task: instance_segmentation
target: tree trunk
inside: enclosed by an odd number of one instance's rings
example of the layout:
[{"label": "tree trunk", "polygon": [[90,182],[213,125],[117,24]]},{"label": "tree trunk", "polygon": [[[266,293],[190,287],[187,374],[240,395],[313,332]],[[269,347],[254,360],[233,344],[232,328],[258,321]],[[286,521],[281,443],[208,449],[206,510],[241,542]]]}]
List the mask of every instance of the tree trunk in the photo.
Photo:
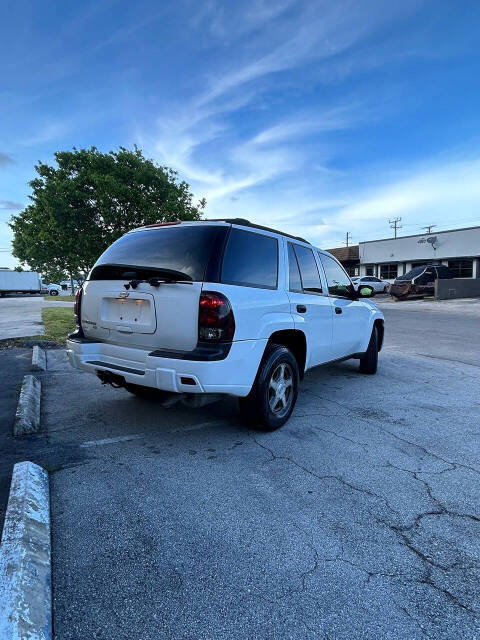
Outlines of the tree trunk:
[{"label": "tree trunk", "polygon": [[75,295],[73,279],[73,277],[72,273],[68,274],[70,275],[71,293],[71,295]]}]

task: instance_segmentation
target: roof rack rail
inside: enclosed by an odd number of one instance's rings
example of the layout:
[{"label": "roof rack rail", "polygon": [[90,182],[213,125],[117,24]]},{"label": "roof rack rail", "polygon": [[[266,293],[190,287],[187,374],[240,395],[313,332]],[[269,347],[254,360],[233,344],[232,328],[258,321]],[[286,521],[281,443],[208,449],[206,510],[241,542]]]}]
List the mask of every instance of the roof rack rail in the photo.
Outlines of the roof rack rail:
[{"label": "roof rack rail", "polygon": [[246,219],[240,218],[218,218],[216,219],[206,219],[203,221],[210,222],[225,222],[231,224],[241,225],[267,231],[275,233],[303,242],[307,244],[312,244],[301,237],[292,235],[282,231],[272,228],[253,223]]}]

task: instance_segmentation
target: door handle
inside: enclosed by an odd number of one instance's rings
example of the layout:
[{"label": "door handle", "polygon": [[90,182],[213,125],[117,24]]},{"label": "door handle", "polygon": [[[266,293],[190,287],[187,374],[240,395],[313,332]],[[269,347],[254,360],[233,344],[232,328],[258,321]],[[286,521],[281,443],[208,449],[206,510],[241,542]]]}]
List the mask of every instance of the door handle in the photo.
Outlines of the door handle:
[{"label": "door handle", "polygon": [[342,314],[343,311],[342,308],[338,307],[335,307],[335,313],[338,314]]},{"label": "door handle", "polygon": [[308,308],[304,305],[298,304],[296,307],[298,313],[306,313],[307,309]]}]

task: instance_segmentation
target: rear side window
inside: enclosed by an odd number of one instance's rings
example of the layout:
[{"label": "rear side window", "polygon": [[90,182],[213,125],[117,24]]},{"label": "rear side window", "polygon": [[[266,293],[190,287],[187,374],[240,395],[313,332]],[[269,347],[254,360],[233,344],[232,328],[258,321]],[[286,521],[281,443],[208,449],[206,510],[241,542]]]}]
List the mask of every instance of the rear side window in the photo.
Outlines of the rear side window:
[{"label": "rear side window", "polygon": [[194,281],[203,281],[206,267],[214,246],[216,238],[221,228],[214,226],[203,226],[198,225],[184,226],[177,226],[133,232],[125,235],[110,246],[100,257],[90,275],[90,280],[103,280],[133,278],[144,278],[163,274],[176,274],[179,280],[182,275]]},{"label": "rear side window", "polygon": [[[295,291],[302,291],[306,293],[322,294],[322,290],[319,272],[312,249],[299,245],[295,245],[288,243],[289,247],[288,251],[289,259],[290,285],[290,290]],[[300,274],[301,286],[296,289],[296,273],[294,265],[295,256]]]},{"label": "rear side window", "polygon": [[288,250],[289,272],[289,290],[295,292],[302,292],[302,286],[299,269],[293,246],[291,243],[288,243]]},{"label": "rear side window", "polygon": [[278,242],[276,238],[235,228],[232,227],[228,240],[224,255],[221,276],[221,283],[271,289],[277,289],[278,259]]}]

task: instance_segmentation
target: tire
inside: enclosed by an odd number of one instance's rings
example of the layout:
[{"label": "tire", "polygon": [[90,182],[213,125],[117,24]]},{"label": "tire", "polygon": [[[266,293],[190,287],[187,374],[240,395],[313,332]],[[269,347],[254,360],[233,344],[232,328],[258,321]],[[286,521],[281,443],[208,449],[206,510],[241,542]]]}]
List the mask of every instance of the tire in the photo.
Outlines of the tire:
[{"label": "tire", "polygon": [[124,387],[127,391],[136,396],[143,399],[150,400],[160,401],[164,400],[167,395],[167,392],[157,389],[150,387],[129,383],[125,383]]},{"label": "tire", "polygon": [[50,290],[49,295],[52,296],[58,296],[59,294],[60,293],[56,290]]},{"label": "tire", "polygon": [[378,360],[378,330],[374,325],[368,347],[366,351],[360,359],[360,364],[359,368],[361,372],[365,374],[372,375],[377,372]]},{"label": "tire", "polygon": [[[299,375],[299,369],[297,361],[291,351],[286,347],[276,344],[268,344],[263,357],[254,383],[248,396],[239,399],[239,406],[242,420],[247,427],[263,431],[273,431],[284,425],[290,417],[295,405],[298,393]],[[277,386],[280,381],[281,387]]]}]

